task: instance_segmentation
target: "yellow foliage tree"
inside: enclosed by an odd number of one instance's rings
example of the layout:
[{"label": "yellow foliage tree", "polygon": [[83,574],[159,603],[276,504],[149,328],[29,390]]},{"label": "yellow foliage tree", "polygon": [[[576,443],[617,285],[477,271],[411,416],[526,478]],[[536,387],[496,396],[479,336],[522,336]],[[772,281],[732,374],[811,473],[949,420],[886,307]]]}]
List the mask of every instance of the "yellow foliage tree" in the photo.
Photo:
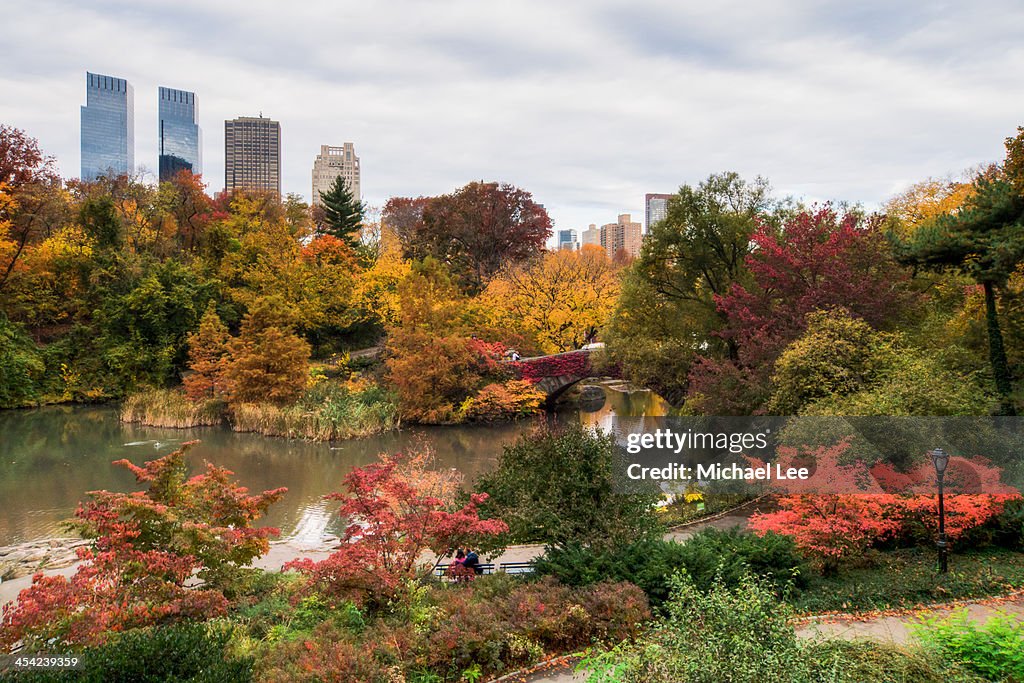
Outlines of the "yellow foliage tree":
[{"label": "yellow foliage tree", "polygon": [[545,253],[539,258],[528,263],[505,268],[490,282],[483,296],[487,307],[492,313],[496,325],[536,339],[541,350],[546,353],[563,352],[579,348],[607,322],[617,300],[620,289],[620,267],[608,260],[602,249],[589,246],[580,251],[563,250]]},{"label": "yellow foliage tree", "polygon": [[961,180],[929,178],[913,185],[901,193],[891,198],[884,206],[884,211],[895,223],[894,227],[898,233],[905,235],[913,231],[915,227],[930,219],[956,211],[972,191],[972,183],[969,179]]}]

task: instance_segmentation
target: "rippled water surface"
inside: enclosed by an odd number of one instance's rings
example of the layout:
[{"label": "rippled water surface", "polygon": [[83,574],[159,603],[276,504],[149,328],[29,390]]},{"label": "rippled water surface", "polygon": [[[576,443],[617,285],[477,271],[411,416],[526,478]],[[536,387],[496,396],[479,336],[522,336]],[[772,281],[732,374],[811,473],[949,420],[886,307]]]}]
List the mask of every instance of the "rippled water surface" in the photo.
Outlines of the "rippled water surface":
[{"label": "rippled water surface", "polygon": [[[282,537],[299,544],[317,544],[324,533],[337,533],[335,503],[323,502],[322,495],[341,488],[341,480],[354,467],[372,462],[380,452],[397,452],[416,446],[430,446],[436,454],[437,467],[456,468],[469,480],[493,467],[502,447],[535,425],[527,422],[496,425],[405,429],[380,436],[330,443],[317,443],[236,433],[227,428],[165,429],[120,423],[115,407],[66,406],[17,411],[0,411],[0,546],[61,534],[61,522],[72,516],[75,508],[87,491],[102,489],[128,491],[138,488],[131,473],[110,463],[124,457],[137,464],[167,453],[186,441],[201,440],[190,452],[194,467],[205,459],[231,469],[242,484],[256,491],[284,486],[290,489],[282,501],[271,508],[266,523],[282,528]],[[584,403],[582,408],[561,412],[557,418],[607,428],[615,415],[663,414],[666,405],[654,394],[605,388],[605,400]]]}]

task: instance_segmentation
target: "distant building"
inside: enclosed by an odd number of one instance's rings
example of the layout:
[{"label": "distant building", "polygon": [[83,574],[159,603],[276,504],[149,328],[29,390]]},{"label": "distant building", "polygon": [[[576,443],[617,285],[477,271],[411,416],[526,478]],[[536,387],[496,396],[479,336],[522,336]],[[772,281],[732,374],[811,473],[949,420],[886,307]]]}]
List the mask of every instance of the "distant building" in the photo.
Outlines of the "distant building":
[{"label": "distant building", "polygon": [[579,245],[577,241],[577,232],[573,229],[558,230],[558,250],[569,250],[574,251],[578,249]]},{"label": "distant building", "polygon": [[312,204],[317,206],[320,202],[320,192],[327,193],[337,177],[342,176],[353,196],[357,201],[361,200],[360,162],[354,151],[354,146],[352,142],[347,142],[341,147],[322,145],[320,153],[315,159],[312,172]]},{"label": "distant building", "polygon": [[132,174],[134,169],[134,91],[131,85],[124,79],[87,72],[87,104],[81,107],[81,179],[94,181],[98,176]]},{"label": "distant building", "polygon": [[242,117],[225,121],[225,192],[238,189],[281,193],[281,132],[279,122],[261,117]]},{"label": "distant building", "polygon": [[634,257],[639,255],[642,239],[642,225],[638,222],[632,222],[630,214],[620,214],[616,223],[604,224],[600,230],[600,244],[605,250],[609,258],[615,257],[620,251]]},{"label": "distant building", "polygon": [[196,98],[194,92],[159,87],[159,182],[170,181],[180,170],[187,170],[199,176],[202,172],[202,145],[201,128],[196,124],[197,112]]},{"label": "distant building", "polygon": [[592,245],[601,246],[601,230],[594,224],[590,224],[587,230],[583,231],[582,236],[582,246]]},{"label": "distant building", "polygon": [[650,193],[645,195],[645,220],[646,230],[650,233],[651,226],[663,220],[667,217],[668,204],[669,200],[673,195],[669,194],[654,194]]}]

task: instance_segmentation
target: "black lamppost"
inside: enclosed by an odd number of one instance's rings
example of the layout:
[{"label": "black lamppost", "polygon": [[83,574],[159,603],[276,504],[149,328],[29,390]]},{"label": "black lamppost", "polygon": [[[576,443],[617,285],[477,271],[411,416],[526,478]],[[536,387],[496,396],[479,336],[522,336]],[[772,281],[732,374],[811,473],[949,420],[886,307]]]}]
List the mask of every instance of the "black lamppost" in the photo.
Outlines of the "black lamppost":
[{"label": "black lamppost", "polygon": [[948,573],[948,545],[945,531],[944,516],[944,476],[950,456],[941,448],[936,448],[930,453],[937,476],[938,488],[939,516],[939,532],[937,544],[940,561],[940,573]]}]

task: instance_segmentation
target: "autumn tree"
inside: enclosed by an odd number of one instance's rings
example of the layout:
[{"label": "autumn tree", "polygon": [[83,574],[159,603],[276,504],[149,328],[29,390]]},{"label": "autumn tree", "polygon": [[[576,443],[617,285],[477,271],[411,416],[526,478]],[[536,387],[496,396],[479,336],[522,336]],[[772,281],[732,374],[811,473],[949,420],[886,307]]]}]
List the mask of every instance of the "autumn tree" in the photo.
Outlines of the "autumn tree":
[{"label": "autumn tree", "polygon": [[457,547],[478,544],[482,539],[506,532],[507,526],[499,520],[480,520],[477,507],[488,499],[486,494],[472,494],[464,506],[451,505],[453,490],[448,482],[427,470],[428,460],[384,454],[379,462],[353,469],[344,479],[345,492],[328,495],[328,499],[341,501],[339,513],[346,525],[338,549],[326,559],[319,562],[303,559],[288,563],[285,568],[297,570],[309,578],[311,588],[330,596],[380,604],[398,597],[401,587],[429,576],[436,558],[449,556]]},{"label": "autumn tree", "polygon": [[292,325],[285,306],[279,298],[259,299],[243,320],[239,336],[227,343],[228,359],[223,375],[229,400],[232,404],[263,402],[285,404],[294,400],[305,390],[308,377],[309,345],[291,331]]},{"label": "autumn tree", "polygon": [[905,239],[897,240],[896,253],[902,262],[933,271],[952,271],[967,275],[983,288],[990,365],[996,389],[1001,399],[1001,413],[1007,415],[1017,414],[1013,399],[1013,375],[1008,362],[997,307],[997,290],[1004,287],[1019,265],[1024,262],[1024,195],[1017,190],[1011,177],[1002,172],[982,174],[975,180],[972,191],[957,212],[939,215],[922,225]]},{"label": "autumn tree", "polygon": [[[253,495],[230,479],[231,472],[208,463],[205,472],[189,478],[185,455],[190,443],[179,450],[138,467],[125,460],[114,463],[130,470],[148,489],[132,493],[92,492],[92,501],[78,506],[74,527],[94,544],[78,553],[83,562],[72,577],[35,575],[32,586],[22,591],[16,603],[4,606],[0,645],[9,647],[20,641],[31,650],[46,646],[102,643],[111,632],[179,621],[200,620],[224,614],[228,605],[225,593],[238,589],[247,564],[268,550],[268,538],[278,534],[276,529],[253,525],[285,492],[284,488]],[[186,587],[196,576],[204,583],[194,588]]]},{"label": "autumn tree", "polygon": [[213,204],[206,192],[206,186],[200,175],[195,175],[186,168],[175,174],[170,181],[161,184],[159,201],[163,210],[173,219],[175,231],[179,246],[183,250],[190,252],[197,250],[205,237],[207,228],[214,217]]},{"label": "autumn tree", "polygon": [[327,192],[320,192],[320,202],[322,207],[323,219],[319,227],[321,234],[330,235],[345,242],[353,249],[357,249],[360,244],[360,232],[364,218],[365,205],[354,196],[345,179],[339,175],[334,181]]},{"label": "autumn tree", "polygon": [[417,233],[422,229],[423,215],[426,208],[432,198],[420,196],[416,198],[393,197],[386,202],[381,215],[381,221],[385,229],[389,230],[397,239],[405,251],[410,251],[416,239]]},{"label": "autumn tree", "polygon": [[17,129],[0,123],[0,294],[7,287],[16,267],[30,245],[48,237],[68,219],[68,199],[57,171],[54,158],[43,154],[36,139]]},{"label": "autumn tree", "polygon": [[580,251],[560,250],[546,253],[531,261],[506,266],[492,279],[484,293],[485,305],[494,313],[496,326],[519,331],[525,335],[535,337],[542,353],[556,353],[578,349],[604,327],[618,298],[619,290],[619,269],[606,258],[602,250],[588,246]]},{"label": "autumn tree", "polygon": [[690,400],[707,414],[748,414],[763,408],[771,390],[770,379],[773,366],[784,347],[805,331],[808,313],[840,306],[877,329],[884,329],[897,320],[913,299],[908,287],[909,275],[894,261],[877,218],[867,218],[856,212],[839,213],[828,205],[790,215],[779,230],[766,223],[759,224],[751,239],[754,250],[745,258],[750,280],[733,284],[725,294],[715,297],[716,307],[726,322],[718,334],[736,348],[736,358],[702,355],[690,373]]},{"label": "autumn tree", "polygon": [[751,247],[751,237],[759,221],[770,216],[778,207],[771,197],[768,181],[759,177],[749,182],[732,172],[713,175],[696,186],[684,185],[669,203],[666,219],[649,228],[639,256],[627,272],[621,297],[608,329],[609,352],[622,364],[626,374],[640,383],[653,388],[674,403],[680,403],[687,389],[687,378],[693,358],[699,352],[736,357],[735,341],[715,335],[725,322],[725,315],[717,309],[714,297],[726,294],[733,283],[746,278],[746,259]]},{"label": "autumn tree", "polygon": [[[418,217],[420,202],[416,200],[391,201],[385,208],[384,220],[393,222],[403,238],[406,257],[418,259],[431,256],[445,264],[464,290],[470,293],[482,291],[486,280],[504,265],[525,260],[539,253],[551,233],[551,221],[545,209],[534,201],[530,193],[508,184],[472,182],[452,193],[432,198],[422,203],[422,216]],[[399,214],[403,220],[395,219]]]},{"label": "autumn tree", "polygon": [[431,423],[454,422],[458,407],[476,391],[482,381],[483,371],[480,354],[474,349],[462,318],[465,308],[465,299],[443,265],[430,257],[413,265],[410,274],[398,284],[398,324],[388,328],[388,337],[385,350],[389,384],[396,390],[402,418]]},{"label": "autumn tree", "polygon": [[189,372],[183,379],[183,386],[186,394],[193,400],[202,400],[220,396],[225,390],[223,377],[225,368],[227,345],[230,335],[217,313],[215,301],[211,300],[200,321],[198,330],[188,336]]}]

